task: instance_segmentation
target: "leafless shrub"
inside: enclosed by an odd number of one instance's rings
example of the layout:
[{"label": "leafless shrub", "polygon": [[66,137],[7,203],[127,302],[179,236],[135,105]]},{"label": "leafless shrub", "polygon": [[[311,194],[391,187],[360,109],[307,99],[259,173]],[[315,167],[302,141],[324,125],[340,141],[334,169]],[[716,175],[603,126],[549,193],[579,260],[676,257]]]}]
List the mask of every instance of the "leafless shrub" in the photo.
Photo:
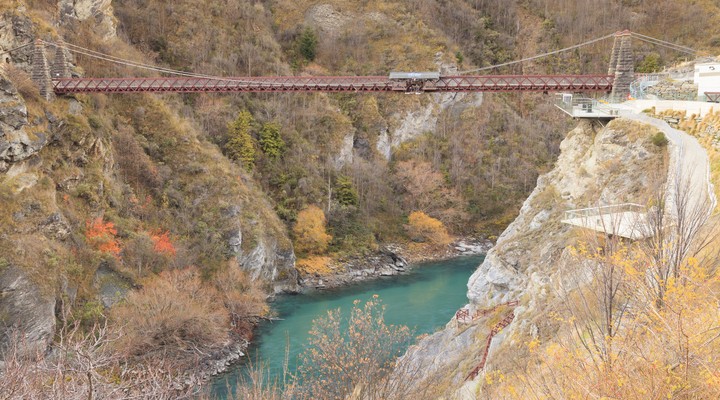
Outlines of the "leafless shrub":
[{"label": "leafless shrub", "polygon": [[193,268],[161,272],[159,278],[148,281],[141,291],[130,293],[124,303],[116,306],[111,315],[111,320],[122,327],[124,334],[118,343],[121,350],[129,357],[151,359],[159,355],[186,364],[196,358],[205,355],[228,340],[227,330],[228,320],[226,310],[215,303],[216,294],[213,288],[202,284],[197,269]]},{"label": "leafless shrub", "polygon": [[4,66],[6,75],[10,81],[14,84],[18,91],[25,101],[40,101],[41,98],[38,86],[33,81],[28,73],[10,64]]}]

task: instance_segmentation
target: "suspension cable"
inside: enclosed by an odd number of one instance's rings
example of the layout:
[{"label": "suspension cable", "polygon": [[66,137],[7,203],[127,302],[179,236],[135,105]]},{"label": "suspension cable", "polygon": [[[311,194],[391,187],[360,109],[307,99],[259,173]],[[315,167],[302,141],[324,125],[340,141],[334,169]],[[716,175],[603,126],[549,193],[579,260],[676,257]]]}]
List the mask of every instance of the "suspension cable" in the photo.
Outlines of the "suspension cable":
[{"label": "suspension cable", "polygon": [[31,42],[5,51],[0,53],[0,55],[3,55],[11,53],[23,48],[33,45],[34,43]]},{"label": "suspension cable", "polygon": [[687,46],[679,45],[659,39],[640,34],[633,32],[632,35],[635,38],[641,41],[668,48],[669,49],[690,54],[694,54],[698,52],[698,51]]},{"label": "suspension cable", "polygon": [[469,70],[461,71],[457,74],[465,74],[473,72],[477,72],[512,65],[541,58],[571,50],[605,40],[615,36],[615,33],[594,39],[575,45],[566,48],[545,53],[529,57],[522,59],[490,66]]},{"label": "suspension cable", "polygon": [[[283,85],[282,83],[262,82],[246,80],[236,78],[215,76],[183,71],[151,65],[118,57],[79,46],[65,41],[63,44],[68,51],[105,61],[121,65],[163,73],[193,78],[211,79],[221,81],[249,84],[256,84],[261,83],[266,85],[277,86]],[[614,37],[615,33],[604,36],[565,48],[548,52],[517,60],[493,65],[474,69],[461,71],[457,72],[459,75],[499,68],[537,59],[565,52],[589,45]],[[639,40],[673,50],[686,53],[694,54],[698,51],[686,46],[679,45],[659,39],[633,32],[630,32],[632,36]],[[33,44],[34,43],[28,43],[0,53],[2,55],[15,51]],[[61,45],[52,42],[42,41],[44,44],[55,47],[61,47]],[[366,82],[366,84],[384,84],[388,82]]]},{"label": "suspension cable", "polygon": [[[246,84],[250,85],[255,84],[262,84],[268,86],[282,86],[285,84],[271,82],[255,81],[229,77],[222,77],[195,73],[160,67],[117,57],[109,54],[99,52],[76,45],[66,42],[62,43],[68,51],[109,62],[122,65],[163,73],[193,78],[208,79],[220,81]],[[47,45],[55,47],[62,47],[61,45],[52,42],[42,41]],[[388,82],[363,82],[366,84],[374,84],[378,85],[385,84]]]},{"label": "suspension cable", "polygon": [[[127,66],[150,70],[152,71],[188,77],[212,79],[221,79],[218,77],[182,71],[146,64],[110,55],[65,42],[64,44],[68,51],[109,62]],[[42,41],[47,45],[55,47],[61,47],[61,45],[52,42]]]},{"label": "suspension cable", "polygon": [[671,46],[678,47],[686,49],[690,51],[696,51],[696,50],[687,46],[682,45],[674,43],[660,39],[652,37],[635,32],[631,32],[632,36],[640,37],[657,41]]}]

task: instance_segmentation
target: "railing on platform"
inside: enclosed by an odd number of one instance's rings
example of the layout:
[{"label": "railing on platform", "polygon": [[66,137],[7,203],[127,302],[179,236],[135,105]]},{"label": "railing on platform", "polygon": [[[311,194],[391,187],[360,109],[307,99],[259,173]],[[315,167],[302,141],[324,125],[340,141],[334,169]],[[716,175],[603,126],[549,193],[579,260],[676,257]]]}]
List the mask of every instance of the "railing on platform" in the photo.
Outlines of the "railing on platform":
[{"label": "railing on platform", "polygon": [[611,205],[578,209],[565,211],[565,219],[568,220],[578,218],[590,218],[598,216],[626,212],[633,212],[644,213],[648,210],[644,206],[634,203],[622,203],[624,204]]},{"label": "railing on platform", "polygon": [[647,89],[657,84],[663,80],[670,78],[669,74],[665,73],[656,73],[654,74],[644,74],[636,75],[637,79],[631,83],[630,90],[632,98],[637,99],[647,99]]},{"label": "railing on platform", "polygon": [[719,103],[720,103],[720,92],[704,92],[705,98],[708,102]]},{"label": "railing on platform", "polygon": [[493,327],[491,331],[486,340],[483,353],[480,361],[476,367],[472,370],[465,380],[468,381],[474,380],[485,367],[489,354],[489,349],[495,336],[503,329],[512,323],[515,317],[514,308],[506,314],[504,318]]},{"label": "railing on platform", "polygon": [[598,114],[603,114],[609,117],[616,116],[618,115],[618,110],[614,108],[604,99],[597,99],[565,93],[558,93],[557,95],[556,106],[570,115],[574,117],[582,117],[586,114],[590,114],[591,116],[595,116]]},{"label": "railing on platform", "polygon": [[495,336],[503,329],[509,325],[515,319],[515,308],[519,303],[518,299],[507,302],[498,304],[492,307],[484,309],[478,309],[471,317],[469,308],[462,308],[456,312],[455,317],[457,321],[467,323],[488,315],[504,307],[510,307],[510,310],[505,313],[503,319],[494,325],[489,333],[485,343],[480,361],[477,365],[466,378],[466,381],[475,379],[480,372],[485,367],[489,354],[489,349]]}]

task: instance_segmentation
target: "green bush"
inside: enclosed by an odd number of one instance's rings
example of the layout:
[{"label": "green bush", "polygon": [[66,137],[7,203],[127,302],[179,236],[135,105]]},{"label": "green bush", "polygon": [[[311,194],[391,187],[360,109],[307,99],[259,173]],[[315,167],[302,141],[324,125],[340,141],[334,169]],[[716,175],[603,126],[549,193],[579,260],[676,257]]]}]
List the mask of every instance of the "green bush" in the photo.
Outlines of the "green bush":
[{"label": "green bush", "polygon": [[97,301],[89,301],[84,303],[80,310],[80,315],[79,315],[81,323],[84,327],[90,327],[97,323],[105,318],[103,304]]},{"label": "green bush", "polygon": [[636,68],[636,72],[641,73],[654,73],[660,70],[662,65],[662,62],[659,54],[655,53],[650,53],[640,62]]},{"label": "green bush", "polygon": [[668,144],[668,140],[663,132],[658,132],[658,133],[653,136],[652,136],[651,140],[654,145],[659,147],[663,147],[667,145]]},{"label": "green bush", "polygon": [[270,158],[273,159],[282,155],[285,150],[285,143],[280,134],[280,125],[274,122],[273,122],[263,124],[263,125],[259,135],[259,142],[261,150]]},{"label": "green bush", "polygon": [[298,38],[298,50],[301,56],[308,61],[313,61],[317,55],[317,51],[318,39],[316,34],[312,28],[306,27]]},{"label": "green bush", "polygon": [[247,111],[242,111],[238,116],[235,121],[230,124],[228,128],[229,139],[225,146],[229,158],[240,162],[247,171],[252,171],[255,164],[255,147],[254,140],[251,134],[251,127],[254,120],[251,114]]},{"label": "green bush", "polygon": [[339,203],[344,206],[356,206],[359,201],[358,194],[354,187],[350,178],[346,176],[340,176],[337,180],[336,198]]}]

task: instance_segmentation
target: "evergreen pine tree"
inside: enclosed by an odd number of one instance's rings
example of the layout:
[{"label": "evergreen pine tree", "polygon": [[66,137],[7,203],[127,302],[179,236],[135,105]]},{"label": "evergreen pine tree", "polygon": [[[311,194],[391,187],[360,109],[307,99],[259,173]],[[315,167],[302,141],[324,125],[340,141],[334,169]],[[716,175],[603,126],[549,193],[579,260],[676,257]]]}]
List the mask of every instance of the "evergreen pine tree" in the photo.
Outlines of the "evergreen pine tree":
[{"label": "evergreen pine tree", "polygon": [[344,206],[356,206],[358,203],[358,195],[352,184],[352,182],[350,178],[346,176],[340,176],[337,180],[337,186],[336,197],[339,203]]},{"label": "evergreen pine tree", "polygon": [[261,150],[270,158],[273,159],[279,157],[284,151],[285,147],[285,143],[280,134],[280,125],[274,122],[272,122],[263,124],[262,128],[259,134],[259,142]]},{"label": "evergreen pine tree", "polygon": [[318,42],[318,39],[316,34],[312,28],[306,27],[300,36],[298,42],[298,49],[300,54],[308,61],[312,61],[315,59]]},{"label": "evergreen pine tree", "polygon": [[240,161],[243,167],[248,171],[252,171],[255,161],[255,145],[254,140],[251,134],[251,126],[254,120],[251,114],[247,111],[242,111],[238,116],[236,120],[231,123],[228,128],[229,139],[225,146],[228,157],[236,161]]}]

